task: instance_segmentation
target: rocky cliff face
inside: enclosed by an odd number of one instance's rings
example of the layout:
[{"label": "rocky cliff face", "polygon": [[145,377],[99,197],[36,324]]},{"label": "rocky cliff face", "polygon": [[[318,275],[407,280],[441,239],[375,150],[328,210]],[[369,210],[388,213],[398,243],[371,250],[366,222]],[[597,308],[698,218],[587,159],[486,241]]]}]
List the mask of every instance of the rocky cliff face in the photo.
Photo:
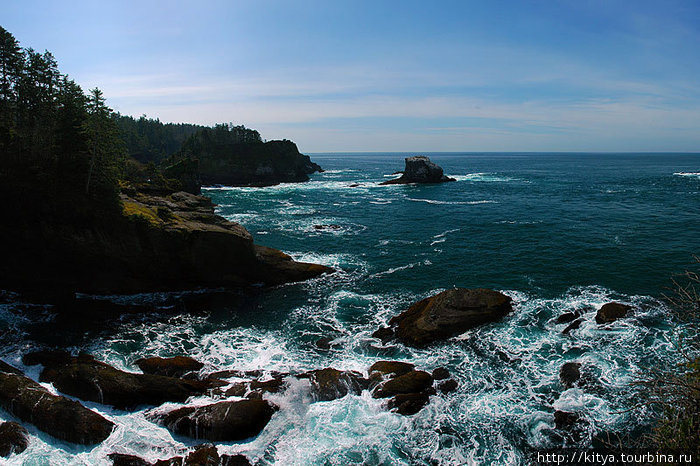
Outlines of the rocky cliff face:
[{"label": "rocky cliff face", "polygon": [[5,259],[0,266],[3,286],[10,289],[35,289],[107,294],[218,287],[236,287],[259,283],[271,285],[308,279],[332,270],[324,266],[296,262],[282,252],[254,244],[251,235],[242,227],[214,214],[214,206],[208,198],[183,192],[166,195],[147,194],[124,188],[121,195],[123,212],[99,223],[78,224],[43,223],[40,218],[28,225],[0,225],[0,249]]},{"label": "rocky cliff face", "polygon": [[309,174],[322,170],[320,166],[312,162],[309,157],[300,153],[295,143],[287,140],[280,141],[258,142],[231,144],[215,148],[202,154],[199,159],[199,171],[202,185],[255,186],[267,186],[287,182],[300,182],[309,180]]}]

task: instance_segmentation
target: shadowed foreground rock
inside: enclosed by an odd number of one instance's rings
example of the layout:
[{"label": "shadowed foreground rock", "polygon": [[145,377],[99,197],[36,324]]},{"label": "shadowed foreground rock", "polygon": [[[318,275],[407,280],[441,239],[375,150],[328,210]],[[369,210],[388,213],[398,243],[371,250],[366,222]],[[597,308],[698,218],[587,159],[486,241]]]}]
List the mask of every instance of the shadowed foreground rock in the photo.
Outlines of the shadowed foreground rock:
[{"label": "shadowed foreground rock", "polygon": [[[487,289],[465,289],[457,288],[442,292],[413,304],[408,310],[392,318],[389,323],[395,338],[407,344],[415,346],[422,346],[443,339],[458,335],[479,325],[498,320],[512,311],[511,298],[499,292]],[[384,335],[386,329],[381,329]]]},{"label": "shadowed foreground rock", "polygon": [[182,192],[161,195],[124,188],[121,194],[122,211],[104,219],[98,219],[88,226],[69,224],[39,224],[22,231],[12,224],[0,224],[0,238],[6,238],[0,245],[0,273],[7,288],[27,291],[38,290],[47,295],[61,295],[77,291],[92,294],[132,293],[221,287],[238,288],[260,283],[272,285],[306,280],[333,270],[322,265],[296,262],[280,251],[255,244],[249,232],[243,227],[215,214],[214,205],[209,198]]},{"label": "shadowed foreground rock", "polygon": [[456,179],[445,176],[441,167],[434,163],[427,156],[414,156],[405,159],[405,168],[401,177],[382,182],[381,185],[424,183],[439,183],[453,181]]},{"label": "shadowed foreground rock", "polygon": [[0,424],[0,456],[7,457],[13,454],[18,454],[24,451],[28,447],[29,443],[28,433],[26,429],[20,425],[14,422],[5,422]]},{"label": "shadowed foreground rock", "polygon": [[158,375],[172,377],[181,377],[189,373],[199,371],[204,365],[204,364],[190,357],[184,356],[177,356],[170,358],[152,357],[140,359],[134,362],[145,374]]},{"label": "shadowed foreground rock", "polygon": [[238,441],[257,436],[269,422],[277,407],[263,400],[241,400],[243,401],[224,402],[198,407],[186,407],[177,409],[157,418],[158,422],[174,433],[196,439],[203,439],[211,441]]},{"label": "shadowed foreground rock", "polygon": [[165,402],[184,402],[188,397],[205,394],[212,387],[209,381],[186,380],[156,375],[128,373],[96,360],[91,355],[83,354],[75,357],[65,352],[37,352],[28,354],[23,358],[26,365],[42,364],[44,368],[40,375],[40,381],[52,383],[56,389],[66,394],[88,401],[92,401],[113,406],[120,409],[130,409],[140,405],[159,405]]},{"label": "shadowed foreground rock", "polygon": [[84,407],[79,403],[61,396],[53,395],[40,385],[27,377],[19,375],[0,372],[0,406],[7,411],[21,420],[33,424],[40,430],[58,439],[77,444],[92,445],[102,442],[111,434],[114,424],[98,414]]},{"label": "shadowed foreground rock", "polygon": [[114,466],[250,466],[251,464],[245,456],[241,455],[219,455],[217,448],[213,445],[200,445],[190,452],[185,456],[179,456],[150,463],[136,456],[117,453],[113,453],[108,456]]}]

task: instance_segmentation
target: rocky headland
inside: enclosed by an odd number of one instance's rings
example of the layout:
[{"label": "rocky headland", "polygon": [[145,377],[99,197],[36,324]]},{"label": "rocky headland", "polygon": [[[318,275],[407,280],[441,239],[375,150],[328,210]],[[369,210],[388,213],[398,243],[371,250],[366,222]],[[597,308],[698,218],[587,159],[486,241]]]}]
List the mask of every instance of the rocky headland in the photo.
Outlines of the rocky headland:
[{"label": "rocky headland", "polygon": [[196,152],[196,157],[198,161],[198,177],[203,186],[223,185],[228,186],[267,186],[290,182],[304,182],[309,180],[309,174],[323,171],[319,165],[311,161],[310,157],[300,153],[295,143],[288,140],[241,142],[227,142],[222,144],[207,146],[204,139],[200,144],[205,145]]},{"label": "rocky headland", "polygon": [[129,293],[223,287],[243,287],[257,283],[272,285],[305,280],[332,271],[328,267],[294,261],[281,251],[255,244],[249,232],[239,224],[228,221],[214,213],[214,205],[209,198],[181,192],[167,194],[145,193],[139,190],[123,187],[120,196],[121,211],[86,224],[75,222],[51,222],[34,219],[21,236],[17,234],[18,225],[5,223],[0,228],[0,236],[14,240],[3,242],[2,252],[5,259],[0,266],[0,271],[6,279],[5,286],[11,289],[48,292],[52,290],[98,294]]},{"label": "rocky headland", "polygon": [[445,176],[442,168],[433,162],[426,156],[414,156],[405,158],[405,168],[401,176],[395,179],[388,180],[380,183],[382,185],[407,184],[426,184],[456,181],[456,179]]}]

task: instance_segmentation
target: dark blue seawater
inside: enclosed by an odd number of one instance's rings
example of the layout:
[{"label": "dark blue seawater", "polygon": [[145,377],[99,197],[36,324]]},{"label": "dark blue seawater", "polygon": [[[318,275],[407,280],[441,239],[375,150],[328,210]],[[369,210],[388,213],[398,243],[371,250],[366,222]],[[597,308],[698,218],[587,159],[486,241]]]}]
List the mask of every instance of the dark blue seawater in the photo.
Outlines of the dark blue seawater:
[{"label": "dark blue seawater", "polygon": [[[635,436],[648,430],[654,417],[647,406],[632,410],[639,398],[632,383],[647,367],[672,365],[678,358],[672,344],[677,332],[662,298],[672,276],[691,266],[692,255],[700,252],[700,155],[671,154],[427,154],[458,181],[426,186],[378,186],[403,165],[403,154],[316,154],[311,157],[327,170],[306,183],[260,188],[207,188],[220,214],[247,227],[258,243],[282,249],[295,258],[334,266],[339,272],[316,280],[212,300],[193,314],[167,311],[174,294],[117,297],[113,300],[162,303],[162,314],[130,316],[82,332],[70,349],[88,351],[123,369],[136,371],[133,361],[142,356],[188,354],[207,364],[204,370],[259,369],[296,372],[325,367],[362,371],[379,359],[407,360],[426,370],[445,365],[460,384],[455,393],[431,397],[430,404],[415,416],[397,416],[367,393],[328,402],[311,403],[306,382],[293,382],[284,394],[269,396],[281,408],[260,436],[247,442],[218,445],[221,452],[240,452],[263,464],[301,465],[382,464],[527,464],[526,453],[535,448],[590,445],[595,436],[611,433]],[[383,344],[370,334],[415,301],[452,286],[494,288],[514,298],[514,312],[499,323],[489,324],[423,350],[394,343]],[[119,425],[107,442],[93,449],[76,449],[33,430],[31,447],[10,464],[107,464],[106,455],[114,451],[138,455],[152,461],[179,454],[197,442],[174,436],[144,418],[148,410],[125,412],[90,404]],[[15,331],[0,356],[18,365],[21,353],[46,344],[46,333],[31,330],[39,325],[55,328],[50,308],[19,314],[11,299],[0,307],[0,320]],[[596,309],[612,299],[635,306],[634,314],[605,328],[594,323]],[[565,389],[558,380],[559,369],[565,361],[578,361],[590,381],[585,388]],[[554,428],[554,409],[580,413],[582,432],[574,437]],[[554,318],[569,310],[583,310],[584,323],[566,336]],[[319,349],[314,342],[321,337],[333,337],[332,350]]]}]

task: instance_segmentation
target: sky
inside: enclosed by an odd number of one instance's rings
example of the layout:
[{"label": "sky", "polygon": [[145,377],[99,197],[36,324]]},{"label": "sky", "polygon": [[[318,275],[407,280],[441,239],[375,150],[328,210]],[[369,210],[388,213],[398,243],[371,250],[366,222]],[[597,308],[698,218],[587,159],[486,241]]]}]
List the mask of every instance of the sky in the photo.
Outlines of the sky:
[{"label": "sky", "polygon": [[271,1],[192,1],[174,0],[64,1],[1,0],[0,24],[16,36],[22,46],[53,52],[61,69],[85,89],[100,87],[112,109],[133,116],[147,115],[165,122],[213,123],[231,122],[258,129],[265,139],[292,139],[302,152],[537,151],[661,151],[700,152],[700,3],[696,1],[595,0],[445,1],[379,0]]}]

